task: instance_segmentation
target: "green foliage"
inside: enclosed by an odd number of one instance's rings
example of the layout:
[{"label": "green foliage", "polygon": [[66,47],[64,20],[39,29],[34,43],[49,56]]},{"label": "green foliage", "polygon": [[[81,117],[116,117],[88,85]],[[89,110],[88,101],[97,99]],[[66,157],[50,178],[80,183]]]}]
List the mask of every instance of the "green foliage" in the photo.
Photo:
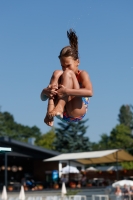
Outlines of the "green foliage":
[{"label": "green foliage", "polygon": [[51,150],[55,150],[54,149],[53,143],[56,137],[54,128],[52,128],[49,132],[40,136],[36,141],[36,145],[46,148]]},{"label": "green foliage", "polygon": [[101,135],[101,138],[99,142],[97,143],[92,143],[92,150],[102,150],[107,149],[122,148],[127,150],[128,152],[133,154],[133,147],[132,149],[133,141],[133,137],[131,129],[133,128],[133,106],[126,105],[122,105],[120,108],[120,112],[118,115],[119,118],[118,119],[120,123],[119,125],[115,125],[117,126],[111,130],[110,135],[104,134]]},{"label": "green foliage", "polygon": [[133,154],[133,135],[131,130],[133,130],[133,106],[129,105],[123,105],[120,107],[120,111],[118,115],[118,119],[120,123],[120,124],[113,128],[109,135],[105,134],[105,133],[101,135],[100,141],[96,143],[95,142],[91,143],[88,137],[85,137],[86,132],[88,127],[84,124],[89,120],[81,120],[80,122],[76,123],[67,123],[63,122],[58,123],[59,127],[55,129],[51,129],[48,133],[42,134],[39,128],[36,126],[31,127],[20,124],[15,122],[13,115],[7,112],[0,112],[0,136],[8,136],[14,139],[21,141],[27,142],[29,137],[33,137],[36,139],[35,142],[36,145],[41,146],[48,149],[55,150],[56,150],[63,153],[72,152],[78,152],[94,150],[100,150],[117,148],[121,148],[126,149],[129,153]]},{"label": "green foliage", "polygon": [[123,168],[129,170],[133,169],[133,162],[132,161],[130,162],[122,162],[121,164]]},{"label": "green foliage", "polygon": [[99,145],[99,141],[98,143],[94,142],[92,142],[91,145],[91,149],[92,151],[96,151],[100,149]]},{"label": "green foliage", "polygon": [[74,190],[68,189],[67,192],[66,196],[75,195],[79,193],[80,191],[81,190],[75,189]]},{"label": "green foliage", "polygon": [[123,124],[119,124],[121,125],[117,125],[111,132],[109,140],[109,146],[112,148],[121,148],[126,149],[131,148],[133,144],[133,140],[131,136],[131,132],[129,127],[128,127]]},{"label": "green foliage", "polygon": [[92,143],[92,149],[95,150],[103,150],[110,149],[109,142],[110,137],[108,135],[104,133],[104,134],[101,135],[101,138],[99,142],[97,143]]},{"label": "green foliage", "polygon": [[4,136],[5,134],[5,126],[3,125],[4,123],[4,118],[1,112],[0,113],[0,136]]},{"label": "green foliage", "polygon": [[109,136],[108,135],[104,133],[104,134],[101,135],[101,139],[99,143],[100,149],[109,149],[110,148],[109,145]]},{"label": "green foliage", "polygon": [[118,116],[118,122],[119,120],[120,124],[125,124],[123,125],[130,127],[128,128],[133,128],[133,106],[129,105],[122,105],[120,109],[120,112]]},{"label": "green foliage", "polygon": [[41,135],[40,129],[36,126],[31,127],[22,125],[18,123],[17,124],[14,120],[14,118],[10,113],[6,112],[4,112],[2,113],[1,111],[0,116],[0,136],[7,136],[20,141],[24,141],[27,142],[28,140],[28,138],[33,137],[36,139]]},{"label": "green foliage", "polygon": [[56,137],[56,138],[53,144],[56,150],[63,153],[72,152],[78,152],[89,151],[90,149],[90,145],[89,138],[84,136],[88,127],[89,126],[85,126],[85,122],[89,120],[81,120],[80,122],[76,123],[69,123],[61,122],[57,124],[61,127],[55,129]]}]

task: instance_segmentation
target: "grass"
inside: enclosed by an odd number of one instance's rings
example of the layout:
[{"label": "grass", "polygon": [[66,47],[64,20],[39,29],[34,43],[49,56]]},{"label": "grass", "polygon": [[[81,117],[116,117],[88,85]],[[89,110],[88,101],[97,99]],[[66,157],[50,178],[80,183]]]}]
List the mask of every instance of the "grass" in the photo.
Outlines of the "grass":
[{"label": "grass", "polygon": [[67,196],[71,195],[75,195],[81,191],[79,190],[73,190],[69,189],[71,190],[67,190],[67,195],[66,193]]}]

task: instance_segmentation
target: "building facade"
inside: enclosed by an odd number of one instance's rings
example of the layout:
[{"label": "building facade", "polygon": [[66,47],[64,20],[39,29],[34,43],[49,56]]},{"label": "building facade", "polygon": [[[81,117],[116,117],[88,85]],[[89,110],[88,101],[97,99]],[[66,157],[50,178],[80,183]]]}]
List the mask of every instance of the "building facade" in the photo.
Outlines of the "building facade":
[{"label": "building facade", "polygon": [[42,185],[47,185],[46,181],[50,182],[52,170],[58,170],[58,162],[54,162],[50,163],[46,162],[43,162],[43,160],[54,156],[59,155],[59,153],[55,151],[50,150],[40,147],[36,146],[33,144],[26,143],[14,140],[14,139],[7,137],[0,137],[0,147],[9,147],[13,150],[10,152],[0,153],[0,186],[2,187],[4,182],[6,186],[12,183],[19,183],[21,184],[22,179],[25,178],[31,178],[38,182],[42,182],[44,184]]}]

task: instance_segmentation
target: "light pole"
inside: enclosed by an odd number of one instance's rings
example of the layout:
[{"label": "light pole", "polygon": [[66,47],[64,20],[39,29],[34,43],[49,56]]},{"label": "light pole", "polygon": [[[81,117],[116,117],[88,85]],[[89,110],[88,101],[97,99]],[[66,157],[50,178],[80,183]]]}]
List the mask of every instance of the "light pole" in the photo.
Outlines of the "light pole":
[{"label": "light pole", "polygon": [[7,188],[7,153],[5,151],[5,178],[4,183],[5,181],[5,185]]},{"label": "light pole", "polygon": [[7,188],[7,152],[10,152],[11,150],[11,148],[1,147],[0,148],[0,153],[4,153],[5,155],[4,154],[5,158],[4,161],[5,159],[5,176],[4,183]]}]

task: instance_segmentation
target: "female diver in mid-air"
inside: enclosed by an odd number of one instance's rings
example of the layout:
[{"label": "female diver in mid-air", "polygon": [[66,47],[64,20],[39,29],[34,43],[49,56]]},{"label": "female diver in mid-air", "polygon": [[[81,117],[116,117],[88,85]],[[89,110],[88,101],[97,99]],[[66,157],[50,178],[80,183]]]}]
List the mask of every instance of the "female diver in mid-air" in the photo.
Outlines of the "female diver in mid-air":
[{"label": "female diver in mid-air", "polygon": [[79,59],[78,50],[78,38],[74,30],[70,29],[67,33],[70,45],[63,48],[60,53],[59,57],[62,69],[63,70],[55,70],[51,78],[50,83],[48,87],[43,89],[41,93],[41,100],[44,101],[48,98],[48,102],[47,113],[45,117],[44,122],[49,126],[53,126],[54,118],[55,116],[64,121],[69,122],[77,122],[81,120],[85,115],[87,111],[89,101],[89,97],[92,97],[93,93],[92,84],[90,80],[89,76],[87,72],[83,70],[79,70],[78,67],[80,63]]}]

